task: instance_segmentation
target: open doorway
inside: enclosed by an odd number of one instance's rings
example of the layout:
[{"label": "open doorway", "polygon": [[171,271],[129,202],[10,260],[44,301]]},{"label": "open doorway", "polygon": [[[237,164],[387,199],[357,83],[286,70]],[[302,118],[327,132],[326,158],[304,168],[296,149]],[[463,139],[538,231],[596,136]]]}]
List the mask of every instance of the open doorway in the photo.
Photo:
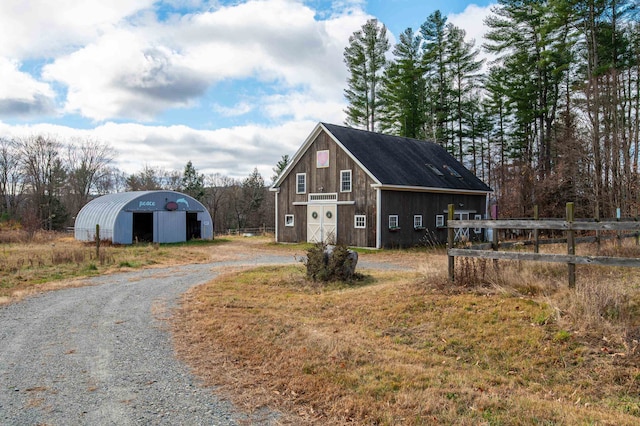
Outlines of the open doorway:
[{"label": "open doorway", "polygon": [[187,230],[186,239],[188,241],[194,239],[201,239],[201,221],[199,221],[197,213],[187,213],[187,221],[186,232]]},{"label": "open doorway", "polygon": [[153,212],[149,212],[139,213],[133,212],[133,242],[153,242]]}]

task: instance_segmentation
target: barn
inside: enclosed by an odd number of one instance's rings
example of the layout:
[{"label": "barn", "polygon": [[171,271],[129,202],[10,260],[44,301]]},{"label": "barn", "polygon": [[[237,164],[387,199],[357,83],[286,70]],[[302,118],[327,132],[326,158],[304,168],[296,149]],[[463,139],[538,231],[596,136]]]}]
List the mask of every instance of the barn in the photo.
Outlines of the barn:
[{"label": "barn", "polygon": [[135,191],[104,195],[89,202],[81,209],[76,218],[74,230],[75,238],[81,241],[91,241],[95,239],[96,225],[100,225],[100,239],[109,240],[117,244],[131,244],[135,242],[146,242],[169,243],[182,242],[196,238],[213,239],[213,222],[207,209],[197,200],[183,193],[172,191]]},{"label": "barn", "polygon": [[[276,219],[276,242],[332,242],[351,246],[377,248],[404,247],[447,241],[446,222],[449,203],[455,205],[455,219],[477,219],[486,218],[489,194],[493,191],[438,144],[431,142],[382,134],[325,123],[319,123],[291,159],[289,164],[276,180],[270,190],[275,191]],[[483,229],[460,229],[455,236],[459,239],[477,240],[482,238]]]}]

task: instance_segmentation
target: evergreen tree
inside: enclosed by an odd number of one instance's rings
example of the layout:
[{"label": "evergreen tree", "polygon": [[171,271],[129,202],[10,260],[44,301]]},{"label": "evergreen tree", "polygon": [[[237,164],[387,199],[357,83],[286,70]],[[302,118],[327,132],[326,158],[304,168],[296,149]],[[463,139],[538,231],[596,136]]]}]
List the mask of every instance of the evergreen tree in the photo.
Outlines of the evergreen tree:
[{"label": "evergreen tree", "polygon": [[423,65],[426,75],[428,91],[427,95],[428,109],[427,123],[429,128],[428,135],[443,146],[452,150],[449,144],[452,140],[448,127],[450,111],[450,99],[452,88],[448,70],[447,50],[446,19],[438,9],[427,18],[419,30],[423,40]]},{"label": "evergreen tree", "polygon": [[388,66],[384,75],[382,93],[383,105],[381,117],[381,129],[396,135],[414,138],[425,138],[425,102],[426,84],[421,57],[421,37],[408,27],[400,36],[398,44],[394,48],[393,53],[395,58]]},{"label": "evergreen tree", "polygon": [[[477,99],[472,99],[472,92],[479,78],[478,73],[482,66],[482,61],[476,59],[480,51],[474,48],[475,41],[465,42],[465,31],[451,24],[447,24],[447,51],[449,70],[452,84],[451,89],[452,113],[451,118],[454,128],[453,133],[458,145],[457,150],[458,158],[461,164],[464,160],[463,156],[466,150],[464,144],[466,137],[472,135],[473,122],[468,122],[473,115],[478,105]],[[475,168],[475,146],[472,145],[471,149],[474,156],[474,170]]]},{"label": "evergreen tree", "polygon": [[290,160],[289,155],[286,154],[282,156],[282,157],[272,169],[274,173],[274,174],[271,179],[272,179],[272,183],[276,183],[275,182],[287,166],[289,164]]},{"label": "evergreen tree", "polygon": [[185,167],[181,181],[181,187],[184,192],[199,201],[203,198],[205,193],[204,188],[204,175],[197,172],[191,161],[188,162]]},{"label": "evergreen tree", "polygon": [[352,126],[361,127],[367,130],[373,131],[377,129],[377,116],[379,100],[378,86],[386,63],[385,55],[389,48],[386,26],[380,25],[376,19],[369,19],[359,31],[354,32],[349,39],[349,43],[344,52],[344,60],[349,70],[348,87],[344,92],[349,105],[345,111],[347,115],[346,124]]}]

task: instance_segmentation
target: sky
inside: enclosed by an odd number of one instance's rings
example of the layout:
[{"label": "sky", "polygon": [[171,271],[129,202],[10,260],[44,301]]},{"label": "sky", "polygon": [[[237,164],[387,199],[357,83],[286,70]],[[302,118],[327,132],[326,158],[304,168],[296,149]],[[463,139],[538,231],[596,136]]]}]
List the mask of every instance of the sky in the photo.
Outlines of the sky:
[{"label": "sky", "polygon": [[15,138],[44,135],[66,142],[89,140],[104,142],[115,150],[114,165],[130,175],[148,167],[182,171],[189,160],[199,172],[244,179],[256,168],[268,183],[274,166],[284,155],[292,156],[319,122],[344,124],[346,103],[343,95],[348,74],[342,56],[350,35],[373,17],[388,27],[391,44],[408,26],[416,30],[437,9],[478,44],[482,43],[483,19],[490,13],[491,0],[175,0],[1,0],[0,11],[0,137]]}]

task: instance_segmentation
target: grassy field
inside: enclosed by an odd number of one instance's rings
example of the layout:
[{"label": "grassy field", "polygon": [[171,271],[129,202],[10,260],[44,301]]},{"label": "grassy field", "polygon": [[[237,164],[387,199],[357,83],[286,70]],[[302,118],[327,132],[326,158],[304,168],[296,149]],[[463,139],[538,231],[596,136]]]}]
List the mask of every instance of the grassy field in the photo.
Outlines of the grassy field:
[{"label": "grassy field", "polygon": [[[400,262],[412,267],[405,272],[362,271],[366,278],[351,285],[340,283],[323,286],[307,281],[303,266],[264,267],[228,273],[186,295],[174,322],[177,352],[209,384],[214,385],[247,411],[269,406],[282,412],[281,424],[327,424],[390,425],[457,424],[634,425],[640,423],[640,376],[638,342],[640,335],[638,311],[640,275],[636,269],[578,267],[578,285],[574,291],[566,287],[566,266],[501,261],[497,270],[476,261],[459,262],[457,285],[446,282],[446,255],[441,251],[378,252],[361,254],[361,259]],[[624,254],[639,256],[637,248],[630,247]]]},{"label": "grassy field", "polygon": [[36,292],[83,284],[78,278],[114,272],[127,269],[171,265],[175,264],[208,262],[216,259],[215,247],[229,241],[222,239],[211,241],[197,241],[181,244],[168,244],[164,245],[144,244],[125,246],[112,246],[104,243],[97,254],[95,244],[75,241],[73,237],[65,234],[43,232],[28,238],[19,231],[0,231],[0,303],[6,303]]}]

